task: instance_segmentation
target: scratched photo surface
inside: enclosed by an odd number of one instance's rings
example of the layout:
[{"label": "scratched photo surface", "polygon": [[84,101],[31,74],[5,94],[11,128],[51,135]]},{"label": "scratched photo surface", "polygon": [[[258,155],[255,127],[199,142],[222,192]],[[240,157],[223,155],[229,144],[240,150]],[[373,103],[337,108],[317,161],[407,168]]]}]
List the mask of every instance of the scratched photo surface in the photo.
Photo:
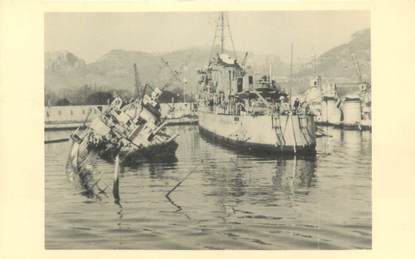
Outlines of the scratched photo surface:
[{"label": "scratched photo surface", "polygon": [[45,72],[45,249],[73,249],[274,250],[343,250],[372,248],[372,172],[370,11],[288,11],[218,12],[84,13],[46,13],[44,17]]}]

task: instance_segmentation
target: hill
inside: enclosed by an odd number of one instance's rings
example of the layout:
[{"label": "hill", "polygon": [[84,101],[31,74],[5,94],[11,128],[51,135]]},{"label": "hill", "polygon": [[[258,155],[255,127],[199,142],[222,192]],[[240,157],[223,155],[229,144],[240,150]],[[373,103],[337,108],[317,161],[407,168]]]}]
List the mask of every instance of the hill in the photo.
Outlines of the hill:
[{"label": "hill", "polygon": [[[357,64],[360,68],[363,80],[368,80],[369,82],[371,77],[370,60],[370,29],[366,29],[352,34],[351,39],[348,43],[338,46],[327,51],[318,57],[316,61],[316,69],[318,74],[325,78],[334,78],[343,79],[349,81],[358,81],[359,79]],[[314,75],[314,63],[312,60],[304,65],[294,76],[299,78],[310,77]]]},{"label": "hill", "polygon": [[[117,90],[134,92],[134,78],[133,63],[137,64],[138,73],[142,84],[147,83],[154,86],[164,87],[174,93],[181,95],[183,91],[183,81],[186,81],[185,88],[187,96],[196,93],[197,82],[199,78],[196,72],[199,68],[205,67],[210,56],[210,50],[206,48],[189,48],[165,53],[149,53],[137,51],[117,50],[112,50],[102,56],[95,61],[87,64],[83,59],[68,51],[50,52],[45,52],[45,96],[54,96],[54,98],[69,98],[74,104],[83,98],[73,96],[83,93],[91,93],[95,91],[104,91]],[[366,29],[353,34],[350,41],[327,51],[317,58],[317,62],[311,61],[304,64],[294,64],[294,80],[290,85],[281,81],[282,87],[293,87],[293,93],[299,93],[307,87],[310,78],[314,77],[315,63],[318,74],[322,76],[324,80],[339,82],[358,82],[357,62],[364,80],[370,80],[370,30]],[[268,73],[269,63],[272,63],[273,75],[279,78],[286,78],[289,74],[289,65],[281,61],[277,55],[258,55],[249,52],[247,62],[257,73]],[[244,52],[237,53],[240,60],[244,56]],[[167,62],[167,66],[163,63],[162,58]]]},{"label": "hill", "polygon": [[[134,91],[134,77],[133,64],[136,63],[140,80],[142,84],[147,83],[154,86],[162,87],[166,86],[166,89],[181,94],[183,87],[183,81],[187,81],[186,88],[186,92],[188,96],[196,92],[197,82],[199,78],[197,70],[207,65],[207,62],[210,56],[210,50],[202,48],[189,48],[171,52],[163,53],[147,53],[138,51],[112,50],[102,56],[94,62],[88,63],[74,54],[68,51],[50,52],[45,53],[45,89],[47,94],[55,93],[60,96],[64,96],[68,93],[72,93],[82,87],[88,86],[89,88],[102,90],[117,89]],[[288,66],[280,61],[279,57],[275,56],[256,55],[250,52],[247,64],[253,66],[257,66],[259,70],[267,71],[267,65],[271,60],[275,65],[274,67],[275,73],[286,73],[288,70]],[[238,52],[237,57],[243,57],[244,53]],[[162,63],[162,59],[169,64]]]}]

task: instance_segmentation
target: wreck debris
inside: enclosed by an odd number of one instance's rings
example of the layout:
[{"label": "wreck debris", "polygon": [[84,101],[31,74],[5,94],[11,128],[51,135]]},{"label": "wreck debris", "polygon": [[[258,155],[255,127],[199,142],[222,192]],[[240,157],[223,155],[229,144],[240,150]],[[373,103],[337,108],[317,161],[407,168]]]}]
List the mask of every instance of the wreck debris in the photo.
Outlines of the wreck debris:
[{"label": "wreck debris", "polygon": [[102,194],[107,197],[106,190],[110,184],[106,184],[102,177],[104,175],[95,167],[96,154],[92,153],[87,150],[87,135],[71,135],[72,142],[71,151],[68,158],[66,166],[66,174],[70,182],[74,183],[78,187],[82,190],[82,194],[90,198],[94,198],[101,199]]},{"label": "wreck debris", "polygon": [[119,155],[117,155],[115,159],[114,174],[113,191],[113,195],[115,203],[119,204],[120,200],[119,187],[119,173],[120,169],[119,160]]},{"label": "wreck debris", "polygon": [[[193,172],[195,172],[198,167],[197,165],[196,167],[191,170],[190,171],[186,176],[182,179],[171,189],[165,194],[165,197],[169,202],[170,203],[178,209],[174,212],[177,212],[182,211],[184,209],[179,205],[177,204],[171,199],[170,194],[176,190]],[[185,213],[184,214],[188,220],[191,220],[189,216]]]},{"label": "wreck debris", "polygon": [[170,194],[184,182],[194,171],[195,170],[191,170],[185,177],[174,186],[171,190],[166,193],[165,197],[168,198]]},{"label": "wreck debris", "polygon": [[47,144],[56,143],[69,141],[69,138],[62,138],[58,139],[46,140],[45,139],[44,144]]}]

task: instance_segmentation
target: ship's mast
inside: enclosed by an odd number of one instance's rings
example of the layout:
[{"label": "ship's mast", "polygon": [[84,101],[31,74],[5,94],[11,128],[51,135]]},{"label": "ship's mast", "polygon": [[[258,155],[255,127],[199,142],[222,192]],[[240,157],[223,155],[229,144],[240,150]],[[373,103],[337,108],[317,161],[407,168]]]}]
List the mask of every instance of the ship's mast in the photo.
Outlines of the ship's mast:
[{"label": "ship's mast", "polygon": [[292,79],[293,69],[293,65],[292,61],[293,57],[293,43],[291,43],[290,59],[290,80]]},{"label": "ship's mast", "polygon": [[224,16],[223,12],[221,12],[220,16],[219,20],[220,19],[221,36],[220,41],[220,53],[222,54],[224,51],[224,29],[225,31],[224,24]]},{"label": "ship's mast", "polygon": [[[228,37],[231,43],[233,55],[236,59],[236,54],[233,40],[232,35],[230,29],[229,21],[225,13],[221,12],[216,22],[216,27],[214,36],[210,55],[210,59],[212,58],[213,52],[216,52],[217,54],[221,54],[225,52],[225,39]],[[219,45],[219,49],[218,47],[217,45]]]},{"label": "ship's mast", "polygon": [[226,26],[228,30],[229,36],[230,41],[232,46],[232,50],[234,58],[237,58],[234,44],[230,28],[229,21],[227,16],[225,16],[226,22]]},{"label": "ship's mast", "polygon": [[289,101],[290,111],[292,108],[292,84],[293,68],[292,70],[293,66],[293,43],[291,43],[290,50],[290,73],[289,86],[290,88]]},{"label": "ship's mast", "polygon": [[136,63],[135,62],[133,66],[134,70],[135,81],[136,95],[137,97],[140,96],[140,89],[141,85],[138,74],[137,69]]}]

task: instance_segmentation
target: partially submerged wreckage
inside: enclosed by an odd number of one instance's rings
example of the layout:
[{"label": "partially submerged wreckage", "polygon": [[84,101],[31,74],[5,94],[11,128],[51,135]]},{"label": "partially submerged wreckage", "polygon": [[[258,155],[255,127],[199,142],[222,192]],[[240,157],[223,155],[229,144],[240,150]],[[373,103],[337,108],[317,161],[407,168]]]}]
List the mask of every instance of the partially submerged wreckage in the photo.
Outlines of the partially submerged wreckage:
[{"label": "partially submerged wreckage", "polygon": [[91,163],[91,157],[98,156],[105,160],[115,162],[113,191],[115,200],[119,200],[118,189],[118,181],[119,169],[121,165],[134,165],[146,159],[174,158],[178,145],[175,141],[176,135],[171,136],[166,131],[166,122],[161,119],[160,108],[158,101],[162,91],[157,88],[152,91],[150,96],[146,95],[128,102],[123,101],[121,97],[116,97],[108,107],[100,112],[99,116],[91,122],[89,126],[85,127],[80,127],[71,134],[72,145],[67,165],[67,172],[73,181],[76,176],[84,189],[91,194],[103,193],[108,185],[100,185],[100,175]]}]

